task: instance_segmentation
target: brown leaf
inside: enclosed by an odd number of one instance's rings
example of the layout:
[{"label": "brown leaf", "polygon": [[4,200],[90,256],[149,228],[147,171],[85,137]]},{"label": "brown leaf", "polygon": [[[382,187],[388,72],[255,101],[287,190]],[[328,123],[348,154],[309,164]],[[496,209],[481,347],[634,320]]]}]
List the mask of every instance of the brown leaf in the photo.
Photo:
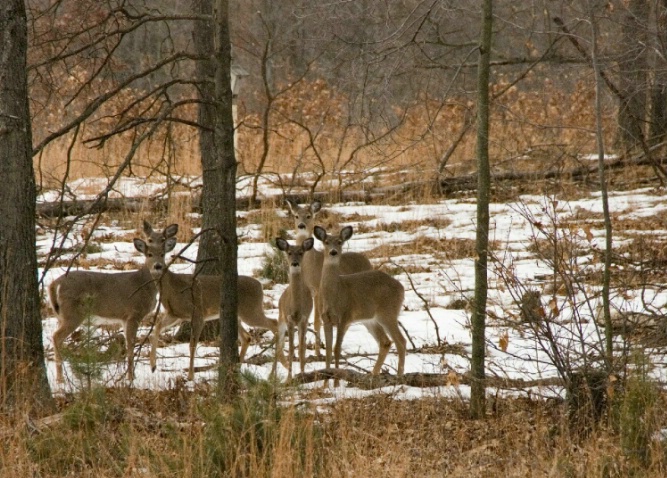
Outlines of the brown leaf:
[{"label": "brown leaf", "polygon": [[460,384],[460,380],[458,375],[454,370],[450,370],[447,376],[447,381],[448,385],[457,386]]},{"label": "brown leaf", "polygon": [[500,336],[499,341],[499,345],[500,349],[504,352],[506,352],[509,344],[509,336],[507,331],[506,331]]},{"label": "brown leaf", "polygon": [[556,317],[559,315],[559,311],[557,302],[555,298],[552,298],[549,302],[549,307],[551,310],[551,311],[555,318]]},{"label": "brown leaf", "polygon": [[591,226],[588,224],[586,224],[582,226],[582,228],[586,236],[587,241],[590,242],[591,242],[594,236],[593,235],[591,231]]}]

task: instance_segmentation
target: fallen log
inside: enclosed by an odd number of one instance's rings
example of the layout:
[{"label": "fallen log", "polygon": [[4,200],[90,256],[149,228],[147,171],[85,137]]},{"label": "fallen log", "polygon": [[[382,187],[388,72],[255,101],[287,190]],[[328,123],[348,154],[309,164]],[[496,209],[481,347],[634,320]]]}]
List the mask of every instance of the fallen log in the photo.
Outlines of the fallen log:
[{"label": "fallen log", "polygon": [[[336,369],[326,368],[296,375],[289,381],[287,385],[301,385],[318,381],[331,379],[338,380],[344,380],[354,387],[366,390],[371,390],[388,386],[403,385],[422,388],[447,386],[468,385],[472,382],[468,374],[454,374],[450,372],[445,374],[431,373],[407,373],[400,377],[395,375],[386,374],[374,375],[346,369]],[[486,387],[519,390],[536,387],[558,387],[563,386],[563,381],[556,377],[528,380],[497,377],[486,377]]]},{"label": "fallen log", "polygon": [[[325,203],[348,202],[357,202],[372,203],[378,201],[385,201],[388,197],[409,194],[417,195],[425,191],[446,197],[451,194],[476,191],[477,185],[477,175],[471,174],[462,176],[404,183],[397,185],[378,187],[361,190],[351,190],[316,192],[314,197]],[[118,212],[167,211],[168,199],[165,195],[155,198],[114,198],[83,200],[68,200],[37,203],[37,216],[46,218],[51,217],[77,216],[105,212]],[[553,180],[564,178],[576,181],[585,180],[592,177],[597,177],[598,171],[597,161],[590,166],[582,166],[565,170],[558,169],[534,172],[510,172],[494,174],[491,179],[493,186],[503,182]],[[268,202],[277,207],[282,207],[283,201],[282,195],[258,198],[252,203],[251,198],[247,196],[236,198],[236,210],[245,210],[261,207],[264,202]],[[656,160],[641,156],[630,159],[617,159],[606,163],[606,170],[612,170],[632,166],[652,166]],[[191,212],[201,212],[201,201],[199,191],[187,195]],[[307,202],[313,199],[308,191],[291,192],[287,195],[298,202]],[[655,145],[652,150],[664,145]]]}]

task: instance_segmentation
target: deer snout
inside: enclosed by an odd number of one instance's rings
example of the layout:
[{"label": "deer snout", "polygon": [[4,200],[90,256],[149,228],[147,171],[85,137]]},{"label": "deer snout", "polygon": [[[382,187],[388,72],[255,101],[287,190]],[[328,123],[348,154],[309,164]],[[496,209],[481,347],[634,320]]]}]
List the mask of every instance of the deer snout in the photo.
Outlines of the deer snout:
[{"label": "deer snout", "polygon": [[334,249],[333,249],[329,252],[330,256],[336,256],[338,253],[338,251]]},{"label": "deer snout", "polygon": [[300,263],[295,261],[291,263],[291,267],[296,268],[300,267]]},{"label": "deer snout", "polygon": [[301,222],[303,223],[299,223],[297,226],[298,229],[305,230],[306,228],[306,227],[305,223]]},{"label": "deer snout", "polygon": [[158,263],[157,263],[153,265],[153,269],[158,272],[162,270],[164,266],[162,264]]}]

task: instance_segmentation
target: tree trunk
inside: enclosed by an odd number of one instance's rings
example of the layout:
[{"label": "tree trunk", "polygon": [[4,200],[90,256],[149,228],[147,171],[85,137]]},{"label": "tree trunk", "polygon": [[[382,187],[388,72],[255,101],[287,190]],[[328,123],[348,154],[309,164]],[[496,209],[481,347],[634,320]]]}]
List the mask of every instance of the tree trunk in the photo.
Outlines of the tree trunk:
[{"label": "tree trunk", "polygon": [[[214,135],[215,119],[215,89],[214,78],[216,65],[211,55],[214,47],[213,8],[212,0],[193,0],[193,12],[200,15],[211,16],[210,20],[196,22],[194,26],[193,39],[196,55],[208,56],[207,60],[196,61],[196,77],[198,84],[199,99],[198,112],[198,123],[204,127],[199,129],[199,140],[202,168],[202,195],[201,199],[202,215],[202,231],[213,230],[217,220],[216,216],[221,213],[221,205],[219,201],[221,197],[220,184],[217,177],[216,164],[218,160]],[[199,240],[199,244],[196,269],[198,273],[209,274],[221,274],[221,263],[218,254],[220,250],[219,237],[213,231],[202,234]]]},{"label": "tree trunk", "polygon": [[595,106],[596,128],[596,138],[598,153],[598,168],[605,229],[605,242],[602,296],[605,327],[605,343],[608,374],[611,374],[613,366],[613,329],[611,321],[609,297],[611,273],[612,247],[612,225],[609,208],[607,183],[606,179],[604,159],[605,154],[604,139],[602,125],[601,84],[600,69],[598,59],[598,48],[599,26],[595,14],[595,9],[591,1],[590,14],[592,33],[591,59],[595,75]]},{"label": "tree trunk", "polygon": [[646,120],[647,74],[647,49],[648,19],[650,7],[649,3],[644,0],[629,0],[622,24],[622,44],[626,49],[619,55],[620,97],[620,102],[618,114],[619,132],[618,139],[622,148],[628,151],[641,146],[645,142],[644,125]]},{"label": "tree trunk", "polygon": [[483,0],[478,77],[477,161],[478,169],[477,218],[475,269],[475,292],[472,317],[471,398],[470,409],[472,418],[482,418],[485,414],[485,337],[486,308],[488,284],[487,279],[487,268],[489,229],[490,174],[489,155],[489,85],[492,30],[492,0]]},{"label": "tree trunk", "polygon": [[[210,231],[200,235],[196,271],[203,274],[221,274],[221,263],[218,254],[220,249],[219,238],[213,231],[216,219],[215,215],[220,213],[220,184],[215,175],[215,166],[217,159],[214,135],[215,119],[215,87],[214,83],[215,65],[210,55],[214,47],[213,9],[212,0],[192,0],[192,10],[194,14],[210,16],[210,20],[194,22],[193,39],[195,53],[200,56],[210,56],[207,60],[196,61],[195,72],[199,95],[198,122],[203,128],[199,128],[199,140],[202,168],[202,192],[201,199],[202,221],[202,230]],[[219,335],[218,325],[213,322],[206,322],[201,333],[200,341],[215,341]],[[190,342],[191,322],[183,322],[174,338],[183,342]]]},{"label": "tree trunk", "polygon": [[237,289],[237,246],[236,223],[236,164],[234,144],[234,124],[232,106],[231,73],[231,49],[229,29],[228,0],[216,0],[215,25],[215,96],[216,118],[215,127],[216,173],[217,187],[220,192],[219,206],[221,210],[214,217],[214,227],[220,238],[218,255],[220,259],[222,280],[221,289],[220,340],[221,363],[219,380],[223,391],[229,396],[233,396],[237,388],[236,372],[239,359],[237,341],[238,328],[237,309],[238,298]]},{"label": "tree trunk", "polygon": [[36,195],[32,156],[32,140],[26,76],[27,39],[26,13],[24,0],[5,0],[0,9],[0,30],[2,37],[0,44],[0,177],[3,183],[0,192],[0,405],[4,409],[23,400],[33,408],[53,405],[44,362],[35,241],[35,205]]},{"label": "tree trunk", "polygon": [[664,58],[667,58],[667,0],[659,0],[656,4],[656,8],[655,17],[657,37],[655,44],[659,55],[654,55],[655,61],[653,67],[654,75],[653,84],[651,88],[651,111],[649,135],[649,144],[653,145],[664,141],[667,134],[667,63]]}]

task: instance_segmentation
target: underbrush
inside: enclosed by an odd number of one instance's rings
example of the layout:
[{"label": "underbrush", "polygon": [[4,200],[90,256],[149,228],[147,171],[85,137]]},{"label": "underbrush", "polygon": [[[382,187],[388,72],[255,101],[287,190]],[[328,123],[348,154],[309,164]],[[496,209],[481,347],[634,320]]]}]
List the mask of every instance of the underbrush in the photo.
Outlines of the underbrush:
[{"label": "underbrush", "polygon": [[[418,400],[395,400],[389,395],[377,395],[362,399],[341,400],[324,407],[290,400],[290,393],[267,382],[249,380],[237,400],[232,404],[219,400],[212,386],[199,386],[192,392],[179,383],[167,392],[98,388],[78,395],[60,398],[59,413],[39,420],[28,419],[21,413],[1,418],[0,474],[4,476],[157,477],[327,477],[331,476],[398,477],[418,476],[425,477],[569,476],[578,477],[665,476],[665,446],[656,433],[665,422],[665,396],[644,385],[631,384],[631,394],[619,404],[617,418],[601,424],[585,438],[568,434],[563,402],[512,398],[492,400],[485,420],[469,420],[466,406],[460,401],[435,396]],[[641,440],[643,453],[637,457],[636,445]]]}]

